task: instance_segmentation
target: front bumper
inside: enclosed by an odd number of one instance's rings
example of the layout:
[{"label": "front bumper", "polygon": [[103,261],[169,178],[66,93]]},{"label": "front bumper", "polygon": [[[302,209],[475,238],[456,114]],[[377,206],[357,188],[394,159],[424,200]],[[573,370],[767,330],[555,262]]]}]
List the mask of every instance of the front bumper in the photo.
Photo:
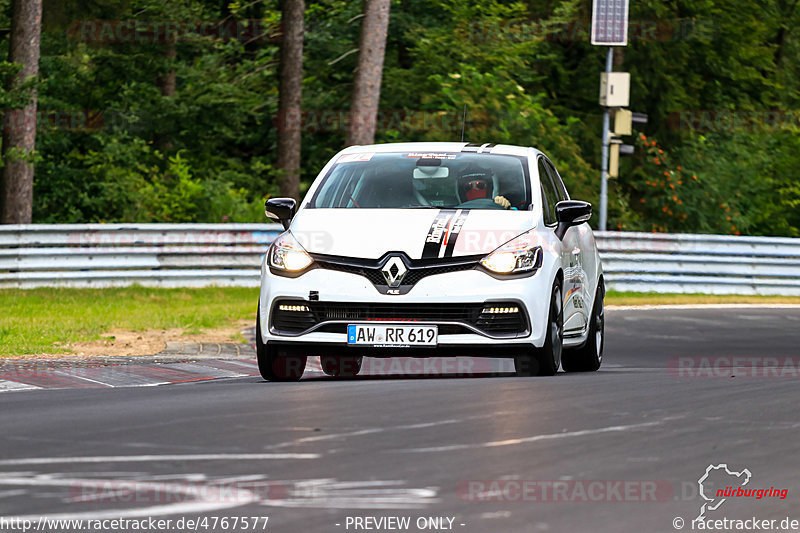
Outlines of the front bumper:
[{"label": "front bumper", "polygon": [[[262,265],[262,283],[260,297],[260,316],[264,343],[285,345],[315,344],[327,354],[344,350],[348,353],[368,351],[370,356],[393,355],[421,356],[461,355],[475,347],[489,356],[491,351],[507,358],[509,349],[518,348],[541,347],[544,342],[552,279],[541,269],[533,275],[514,279],[497,279],[478,269],[438,274],[421,279],[406,295],[382,295],[366,277],[355,274],[325,269],[312,269],[298,277],[291,278],[275,275]],[[524,328],[514,332],[493,331],[476,321],[481,318],[473,313],[471,320],[464,314],[457,320],[452,319],[454,315],[432,313],[410,316],[419,324],[438,325],[440,330],[437,348],[355,348],[347,345],[346,327],[348,323],[362,323],[370,319],[400,319],[408,309],[424,312],[434,309],[477,309],[500,303],[517,303],[524,322]],[[272,310],[281,305],[306,305],[317,323],[310,322],[302,327],[288,328]],[[320,309],[336,308],[336,313],[318,314]],[[318,300],[309,299],[313,292]],[[363,311],[347,313],[348,309]],[[384,314],[393,308],[394,313]],[[326,319],[320,324],[320,316]],[[384,315],[375,315],[380,310]]]}]

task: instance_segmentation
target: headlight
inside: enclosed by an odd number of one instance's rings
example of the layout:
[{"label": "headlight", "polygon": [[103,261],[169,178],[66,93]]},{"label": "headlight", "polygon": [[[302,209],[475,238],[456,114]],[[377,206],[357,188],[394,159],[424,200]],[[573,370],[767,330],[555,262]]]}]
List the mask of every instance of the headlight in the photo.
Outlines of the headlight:
[{"label": "headlight", "polygon": [[513,274],[524,273],[534,271],[541,266],[542,254],[542,250],[540,246],[536,246],[532,243],[528,234],[524,234],[507,243],[483,258],[480,262],[481,265],[492,272],[500,274]]},{"label": "headlight", "polygon": [[268,263],[270,267],[287,272],[298,272],[308,267],[313,261],[309,255],[291,234],[287,231],[278,237],[271,246],[268,253]]}]

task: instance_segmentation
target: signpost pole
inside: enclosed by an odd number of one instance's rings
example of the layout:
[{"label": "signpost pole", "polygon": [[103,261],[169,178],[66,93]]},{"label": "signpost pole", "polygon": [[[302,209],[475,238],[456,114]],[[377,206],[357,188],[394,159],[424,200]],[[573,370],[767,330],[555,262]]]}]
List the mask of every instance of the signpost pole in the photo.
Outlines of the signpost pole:
[{"label": "signpost pole", "polygon": [[[606,231],[607,227],[608,191],[608,175],[610,132],[610,108],[605,106],[603,116],[602,146],[601,167],[601,182],[600,203],[599,226],[599,231]],[[606,73],[612,73],[614,51],[613,47],[608,47],[606,62]]]},{"label": "signpost pole", "polygon": [[619,108],[628,106],[629,76],[624,72],[617,76],[625,80],[615,95],[612,83],[612,72],[614,53],[613,46],[627,46],[629,8],[629,0],[592,0],[592,21],[591,44],[597,46],[608,46],[605,74],[601,79],[601,91],[600,104],[603,108],[602,152],[601,161],[601,185],[599,223],[599,229],[603,231],[607,229],[608,194],[609,152],[610,148],[610,108],[615,107]]}]

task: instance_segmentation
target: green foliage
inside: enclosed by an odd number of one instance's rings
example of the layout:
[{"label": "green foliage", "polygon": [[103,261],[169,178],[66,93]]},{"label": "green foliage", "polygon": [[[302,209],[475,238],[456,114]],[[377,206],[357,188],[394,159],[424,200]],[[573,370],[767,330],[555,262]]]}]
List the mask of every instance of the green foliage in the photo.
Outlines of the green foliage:
[{"label": "green foliage", "polygon": [[158,179],[152,179],[144,185],[140,192],[140,207],[150,220],[168,222],[191,222],[201,219],[228,222],[250,221],[263,213],[263,199],[248,203],[246,199],[246,189],[233,189],[223,182],[209,180],[205,182],[193,178],[188,162],[177,154],[169,158],[166,174]]},{"label": "green foliage", "polygon": [[621,228],[658,231],[800,236],[796,207],[800,204],[800,188],[792,171],[799,146],[797,136],[787,132],[773,135],[736,133],[696,135],[670,156],[654,139],[641,135],[637,144],[642,154],[641,169],[626,180],[637,218],[621,223]]},{"label": "green foliage", "polygon": [[740,233],[739,229],[748,224],[740,211],[742,203],[739,198],[731,199],[726,194],[729,190],[716,173],[696,173],[692,168],[700,166],[698,161],[690,169],[676,164],[671,156],[654,140],[641,135],[637,144],[643,155],[643,172],[637,174],[638,180],[631,179],[628,183],[632,189],[631,198],[639,201],[633,203],[640,220],[624,225],[621,229],[633,229],[662,232],[683,232],[690,228],[706,233]]},{"label": "green foliage", "polygon": [[[0,107],[3,109],[19,109],[25,106],[29,102],[31,90],[33,84],[31,81],[19,88],[10,90],[4,85],[0,85]],[[6,80],[14,76],[21,70],[22,66],[17,64],[6,61],[0,61],[0,79]]]},{"label": "green foliage", "polygon": [[[278,193],[276,161],[280,7],[277,1],[251,2],[204,0],[67,0],[45,3],[40,79],[10,92],[0,88],[0,109],[20,109],[37,87],[40,113],[37,139],[34,220],[38,222],[144,221],[263,221],[262,199]],[[800,4],[783,0],[644,0],[631,3],[630,45],[617,51],[616,70],[632,72],[631,109],[651,117],[633,158],[622,160],[621,177],[609,184],[609,228],[800,236],[800,179],[800,141],[795,128],[730,131],[715,125],[694,132],[676,118],[687,112],[778,111],[796,118],[800,97]],[[597,98],[598,76],[604,65],[605,49],[591,46],[588,37],[591,3],[581,0],[491,0],[479,3],[462,0],[405,0],[393,2],[387,44],[377,142],[460,139],[462,106],[468,105],[467,140],[538,146],[553,158],[574,197],[598,203],[601,119]],[[363,3],[340,0],[307,1],[303,101],[308,117],[302,128],[301,192],[307,187],[327,160],[343,146],[357,53]],[[101,23],[114,30],[119,22],[220,21],[245,24],[258,19],[266,38],[246,40],[219,34],[177,38],[171,58],[169,39],[148,37],[96,39],[83,23]],[[0,22],[8,28],[9,0],[0,0]],[[164,92],[166,74],[175,73],[176,94]],[[0,76],[7,78],[20,67],[0,61]],[[7,56],[8,34],[0,40],[0,57]],[[325,113],[341,118],[325,123]]]},{"label": "green foliage", "polygon": [[[273,153],[276,139],[271,120],[277,106],[276,72],[278,44],[260,39],[256,46],[222,36],[190,37],[176,42],[177,59],[166,57],[168,40],[161,35],[98,42],[80,25],[97,23],[95,16],[112,29],[121,22],[174,21],[179,24],[195,21],[221,21],[225,18],[217,5],[212,8],[201,2],[166,3],[149,0],[136,0],[124,5],[82,9],[70,3],[45,14],[46,27],[42,47],[39,130],[37,144],[42,159],[36,167],[34,218],[40,222],[145,221],[180,222],[263,221],[263,198],[276,192]],[[161,80],[168,71],[176,72],[176,95],[162,95]],[[275,11],[262,10],[258,18],[276,22]],[[90,120],[59,120],[74,114]]]},{"label": "green foliage", "polygon": [[431,27],[411,26],[408,31],[409,40],[415,44],[408,50],[409,65],[406,69],[399,65],[388,68],[386,73],[398,82],[384,89],[382,99],[390,109],[403,108],[408,111],[420,110],[428,119],[428,128],[418,132],[382,131],[381,141],[414,139],[435,141],[460,139],[461,130],[461,110],[467,104],[466,140],[534,146],[546,152],[553,160],[574,196],[596,202],[598,193],[592,183],[596,174],[583,158],[575,137],[580,128],[578,118],[557,116],[548,108],[548,97],[539,91],[531,74],[540,46],[540,42],[505,38],[512,23],[525,17],[528,10],[523,3],[484,2],[479,4],[462,2],[436,1],[433,11],[441,14],[438,23]]},{"label": "green foliage", "polygon": [[[36,204],[44,220],[104,222],[243,222],[260,221],[263,217],[263,203],[265,196],[249,199],[246,189],[235,188],[225,180],[195,177],[190,163],[180,153],[167,157],[140,139],[108,138],[102,137],[100,150],[90,150],[85,154],[69,153],[74,168],[43,196],[54,203]],[[58,165],[53,170],[53,175],[62,175],[66,165]]]},{"label": "green foliage", "polygon": [[[724,205],[725,213],[718,213],[718,219],[723,220],[719,233],[736,233],[738,227],[744,233],[756,235],[769,235],[800,236],[800,214],[796,208],[800,203],[800,182],[797,178],[798,155],[800,155],[800,140],[796,133],[787,131],[764,134],[745,133],[711,134],[694,138],[682,148],[681,158],[698,170],[698,177],[710,181],[710,186],[704,187],[720,198],[719,205]],[[732,224],[729,232],[724,220],[731,221],[728,217],[732,217]]]}]

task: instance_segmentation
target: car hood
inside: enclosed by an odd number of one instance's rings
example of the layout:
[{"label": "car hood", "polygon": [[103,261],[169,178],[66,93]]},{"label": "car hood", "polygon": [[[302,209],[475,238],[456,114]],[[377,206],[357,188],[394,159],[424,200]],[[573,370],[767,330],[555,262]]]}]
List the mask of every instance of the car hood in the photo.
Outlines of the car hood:
[{"label": "car hood", "polygon": [[433,209],[336,209],[316,208],[302,210],[293,220],[290,228],[292,233],[309,253],[368,259],[378,259],[390,252],[403,252],[412,259],[419,259],[468,256],[488,253],[517,236],[533,228],[535,224],[532,211]]}]

